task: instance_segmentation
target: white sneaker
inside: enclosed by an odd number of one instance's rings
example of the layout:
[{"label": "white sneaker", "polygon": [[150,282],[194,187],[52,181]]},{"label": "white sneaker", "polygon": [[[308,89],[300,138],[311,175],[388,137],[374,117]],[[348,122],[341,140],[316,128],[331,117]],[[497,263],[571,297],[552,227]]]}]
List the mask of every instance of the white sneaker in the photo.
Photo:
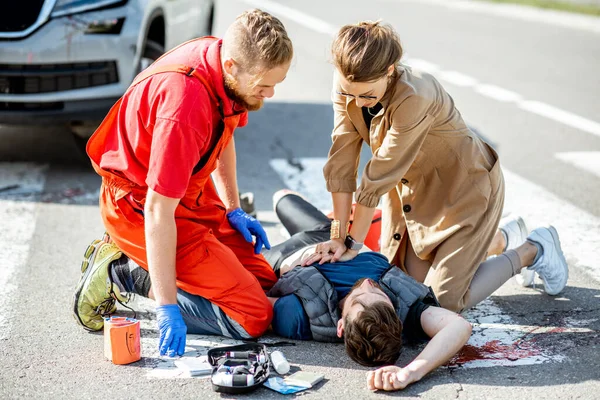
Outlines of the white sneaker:
[{"label": "white sneaker", "polygon": [[[520,216],[512,216],[501,220],[499,228],[506,235],[507,241],[507,245],[505,251],[508,250],[514,249],[522,245],[527,240],[528,230],[524,221]],[[532,270],[526,267],[521,269],[520,273],[514,277],[518,284],[524,287],[528,287],[533,284],[535,277],[535,272]]]},{"label": "white sneaker", "polygon": [[550,295],[555,295],[561,292],[566,285],[568,278],[568,265],[561,248],[560,241],[557,231],[553,226],[536,228],[529,236],[526,240],[539,244],[542,248],[542,253],[537,262],[528,267],[538,273],[543,282],[546,293]]}]

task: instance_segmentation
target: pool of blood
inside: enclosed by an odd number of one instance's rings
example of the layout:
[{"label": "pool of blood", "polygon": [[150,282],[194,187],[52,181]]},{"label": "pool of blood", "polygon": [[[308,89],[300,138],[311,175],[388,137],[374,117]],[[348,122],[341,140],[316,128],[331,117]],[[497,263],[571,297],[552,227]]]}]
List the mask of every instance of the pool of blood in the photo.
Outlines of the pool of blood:
[{"label": "pool of blood", "polygon": [[542,352],[533,345],[534,344],[521,341],[508,345],[503,344],[498,340],[492,340],[481,346],[466,345],[449,361],[448,366],[456,366],[464,364],[471,361],[480,360],[505,360],[514,361],[525,358],[538,355]]}]

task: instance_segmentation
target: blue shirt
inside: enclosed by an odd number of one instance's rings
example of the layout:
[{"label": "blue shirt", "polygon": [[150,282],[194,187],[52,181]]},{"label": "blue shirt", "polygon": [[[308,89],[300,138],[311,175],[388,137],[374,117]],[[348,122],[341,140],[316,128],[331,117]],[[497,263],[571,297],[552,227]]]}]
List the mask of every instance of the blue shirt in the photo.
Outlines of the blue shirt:
[{"label": "blue shirt", "polygon": [[[322,265],[316,263],[311,266],[318,269],[333,286],[336,291],[339,300],[345,297],[356,282],[362,278],[369,278],[377,282],[381,279],[382,275],[391,267],[385,256],[374,252],[365,252],[358,255],[353,259],[346,262],[326,263]],[[309,320],[300,301],[297,296],[291,294],[278,299],[274,305],[274,314],[272,322],[272,327],[275,333],[284,337],[300,340],[307,340],[312,338]]]},{"label": "blue shirt", "polygon": [[346,262],[326,263],[322,265],[314,264],[312,266],[318,269],[333,286],[336,291],[339,300],[345,297],[356,282],[362,278],[369,278],[378,282],[386,271],[391,267],[386,257],[378,253],[372,252],[359,253],[354,259]]}]

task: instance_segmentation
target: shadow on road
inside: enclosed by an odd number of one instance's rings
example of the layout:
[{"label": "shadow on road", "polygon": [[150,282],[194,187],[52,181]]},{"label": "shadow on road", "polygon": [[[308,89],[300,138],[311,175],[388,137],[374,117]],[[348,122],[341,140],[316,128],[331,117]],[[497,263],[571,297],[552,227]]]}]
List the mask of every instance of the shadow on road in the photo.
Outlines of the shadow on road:
[{"label": "shadow on road", "polygon": [[0,162],[25,162],[46,163],[54,165],[69,165],[73,167],[78,167],[83,169],[88,167],[89,163],[76,146],[70,132],[66,127],[60,126],[23,126],[17,127],[0,125]]}]

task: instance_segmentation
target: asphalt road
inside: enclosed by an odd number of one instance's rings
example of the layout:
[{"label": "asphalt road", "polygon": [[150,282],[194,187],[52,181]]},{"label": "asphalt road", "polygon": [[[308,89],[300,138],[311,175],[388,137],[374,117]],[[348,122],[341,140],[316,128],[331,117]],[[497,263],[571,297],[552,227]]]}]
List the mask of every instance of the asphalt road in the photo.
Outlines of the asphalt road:
[{"label": "asphalt road", "polygon": [[[364,19],[384,19],[398,29],[407,55],[405,62],[433,73],[449,91],[466,120],[499,150],[507,182],[507,210],[524,215],[530,227],[549,222],[558,227],[571,271],[568,287],[559,297],[551,298],[538,289],[522,289],[510,280],[489,301],[466,315],[476,328],[470,346],[463,356],[395,396],[444,399],[451,398],[517,399],[526,398],[597,398],[600,385],[600,192],[600,19],[580,19],[464,2],[420,1],[306,1],[224,0],[218,3],[214,31],[218,36],[242,10],[257,6],[281,17],[295,45],[296,57],[288,77],[262,111],[251,114],[249,126],[237,132],[239,189],[255,193],[259,214],[273,242],[284,239],[271,211],[271,194],[285,186],[304,191],[321,208],[329,207],[319,167],[329,148],[332,114],[329,98],[332,72],[328,51],[332,33],[340,25]],[[0,350],[0,398],[182,398],[198,399],[239,397],[213,393],[207,380],[176,377],[170,361],[156,357],[156,335],[151,302],[137,300],[143,322],[143,361],[118,368],[103,358],[102,335],[85,333],[71,318],[71,294],[79,276],[79,264],[86,245],[103,232],[97,205],[99,180],[79,155],[64,127],[16,128],[0,126],[0,188],[19,186],[0,192]],[[365,385],[365,369],[348,360],[342,346],[301,341],[282,349],[295,368],[324,373],[326,381],[304,394],[312,399],[381,398],[385,394],[368,392]],[[228,340],[189,336],[190,356]],[[406,365],[417,353],[419,348],[406,348],[397,364]],[[276,393],[262,388],[250,398],[280,398]]]}]

